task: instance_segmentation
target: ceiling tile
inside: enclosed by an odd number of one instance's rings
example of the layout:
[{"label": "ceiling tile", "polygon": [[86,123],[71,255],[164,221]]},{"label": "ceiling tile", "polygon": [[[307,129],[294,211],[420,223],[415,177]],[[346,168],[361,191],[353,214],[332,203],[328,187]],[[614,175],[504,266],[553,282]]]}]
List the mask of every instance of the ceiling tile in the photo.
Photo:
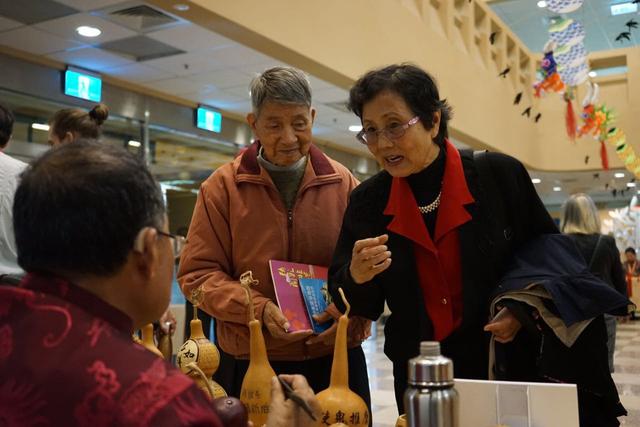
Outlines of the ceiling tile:
[{"label": "ceiling tile", "polygon": [[154,39],[172,46],[187,52],[192,52],[197,50],[210,49],[233,45],[234,42],[218,34],[191,23],[187,23],[155,32],[147,33],[147,36]]},{"label": "ceiling tile", "polygon": [[144,83],[144,85],[156,90],[169,93],[175,95],[180,95],[188,93],[194,93],[205,89],[205,84],[197,83],[183,77],[180,78],[171,78],[159,80],[156,80]]},{"label": "ceiling tile", "polygon": [[51,34],[38,30],[34,28],[26,26],[0,33],[0,45],[3,45],[20,50],[39,55],[62,51],[84,46],[81,44],[73,41],[69,41]]},{"label": "ceiling tile", "polygon": [[61,52],[47,56],[53,59],[90,70],[101,72],[108,69],[134,63],[123,57],[109,53],[103,50],[91,47],[87,47],[69,51]]},{"label": "ceiling tile", "polygon": [[185,76],[204,73],[209,71],[218,70],[223,68],[222,64],[217,63],[210,60],[208,51],[197,51],[199,52],[181,54],[168,57],[150,60],[143,62],[147,65],[176,75]]},{"label": "ceiling tile", "polygon": [[224,108],[223,106],[248,100],[248,97],[244,99],[242,97],[236,96],[223,90],[218,89],[213,86],[201,86],[200,89],[192,92],[183,94],[185,97],[203,104],[215,106],[219,108]]},{"label": "ceiling tile", "polygon": [[213,71],[188,77],[196,81],[214,85],[218,88],[223,89],[244,85],[246,93],[248,90],[248,86],[253,76],[235,69],[226,69],[224,70]]},{"label": "ceiling tile", "polygon": [[[67,39],[76,41],[85,44],[95,45],[136,35],[136,33],[128,29],[98,17],[86,13],[82,13],[40,23],[35,25],[36,28]],[[95,27],[99,28],[102,32],[100,36],[92,38],[83,37],[76,33],[76,28],[83,25]]]},{"label": "ceiling tile", "polygon": [[122,0],[55,0],[58,2],[82,11],[86,11],[95,10],[105,7],[121,3],[130,3],[130,1]]},{"label": "ceiling tile", "polygon": [[254,65],[266,62],[272,59],[254,50],[242,45],[236,43],[236,44],[219,48],[209,52],[208,59],[213,62],[220,64],[219,68],[223,68],[240,67],[250,65]]},{"label": "ceiling tile", "polygon": [[23,24],[17,21],[16,21],[0,16],[0,32],[5,31],[22,26]]},{"label": "ceiling tile", "polygon": [[105,69],[104,73],[118,78],[139,83],[142,82],[147,82],[155,80],[165,79],[173,77],[173,76],[166,72],[137,63],[128,65]]},{"label": "ceiling tile", "polygon": [[57,2],[50,0],[21,0],[17,1],[5,0],[0,2],[0,15],[13,20],[26,24],[32,24],[49,20],[77,13],[77,10]]}]

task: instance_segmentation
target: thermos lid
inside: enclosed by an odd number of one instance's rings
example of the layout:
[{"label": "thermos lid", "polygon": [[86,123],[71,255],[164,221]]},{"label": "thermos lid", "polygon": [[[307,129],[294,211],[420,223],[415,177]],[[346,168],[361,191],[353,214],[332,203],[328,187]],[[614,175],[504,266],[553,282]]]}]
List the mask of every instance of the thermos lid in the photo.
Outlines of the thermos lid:
[{"label": "thermos lid", "polygon": [[430,387],[441,387],[452,386],[454,383],[453,363],[450,359],[441,355],[440,348],[440,343],[436,341],[424,341],[420,343],[420,355],[409,360],[408,367],[408,383],[412,385]]}]

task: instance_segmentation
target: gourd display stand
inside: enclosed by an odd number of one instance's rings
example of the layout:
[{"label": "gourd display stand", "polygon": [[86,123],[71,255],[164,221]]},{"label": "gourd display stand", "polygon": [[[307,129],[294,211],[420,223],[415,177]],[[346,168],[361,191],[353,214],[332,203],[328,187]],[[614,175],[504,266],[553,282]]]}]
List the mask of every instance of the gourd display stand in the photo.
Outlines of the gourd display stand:
[{"label": "gourd display stand", "polygon": [[154,337],[153,324],[146,324],[142,329],[142,345],[148,350],[160,357],[163,358],[163,354],[160,351],[156,346],[154,341]]},{"label": "gourd display stand", "polygon": [[194,307],[194,317],[190,322],[190,336],[181,347],[178,352],[176,362],[181,371],[191,377],[202,390],[212,399],[220,397],[225,397],[228,395],[221,386],[211,379],[219,366],[220,356],[217,347],[206,338],[203,332],[202,323],[197,316],[198,311],[197,307],[202,303],[203,295],[201,288],[198,288],[192,292],[191,301]]},{"label": "gourd display stand", "polygon": [[351,427],[367,427],[369,423],[369,413],[366,405],[362,398],[349,389],[348,382],[347,332],[350,307],[340,287],[339,291],[346,308],[345,313],[339,318],[336,336],[330,383],[330,387],[316,394],[323,412],[321,418],[323,423],[332,424],[343,423]]},{"label": "gourd display stand", "polygon": [[240,399],[247,409],[249,420],[252,421],[254,426],[262,426],[266,423],[269,411],[269,406],[271,394],[271,379],[276,375],[269,363],[263,334],[262,333],[261,324],[255,317],[254,307],[249,286],[259,283],[252,277],[252,273],[249,271],[241,274],[240,281],[247,294],[249,310],[249,320],[248,324],[250,331],[250,357],[249,366],[242,383]]}]

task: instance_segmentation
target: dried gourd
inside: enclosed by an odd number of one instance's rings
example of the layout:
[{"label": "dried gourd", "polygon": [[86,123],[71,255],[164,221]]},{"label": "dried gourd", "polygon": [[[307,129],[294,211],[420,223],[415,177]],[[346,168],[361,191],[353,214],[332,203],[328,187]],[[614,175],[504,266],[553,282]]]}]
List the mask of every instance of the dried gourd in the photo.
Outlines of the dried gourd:
[{"label": "dried gourd", "polygon": [[368,427],[370,415],[366,405],[362,398],[349,389],[348,378],[347,338],[348,318],[350,308],[342,289],[338,289],[346,307],[345,313],[339,318],[335,341],[333,361],[329,387],[316,395],[322,409],[322,423],[330,424],[342,423],[352,427]]},{"label": "dried gourd", "polygon": [[202,390],[212,399],[220,397],[225,397],[228,395],[221,386],[211,379],[219,366],[220,358],[219,352],[216,346],[207,339],[203,332],[202,323],[198,318],[198,306],[202,303],[203,295],[200,287],[192,292],[191,298],[194,308],[194,316],[190,323],[190,337],[184,343],[179,350],[177,355],[176,362],[181,371],[193,378],[197,385]]},{"label": "dried gourd", "polygon": [[266,423],[269,411],[269,406],[271,395],[271,380],[276,374],[269,363],[263,334],[262,333],[261,324],[255,317],[253,301],[251,297],[250,286],[258,283],[253,279],[252,274],[249,270],[240,277],[240,281],[247,294],[249,310],[250,348],[250,357],[249,366],[242,383],[240,399],[247,409],[249,420],[252,421],[254,426],[262,426]]}]

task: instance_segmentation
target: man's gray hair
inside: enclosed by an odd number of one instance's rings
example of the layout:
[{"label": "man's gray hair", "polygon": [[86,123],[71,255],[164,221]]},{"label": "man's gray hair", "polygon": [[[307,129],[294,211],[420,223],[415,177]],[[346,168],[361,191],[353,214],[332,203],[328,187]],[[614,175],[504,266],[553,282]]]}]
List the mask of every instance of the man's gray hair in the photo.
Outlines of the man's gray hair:
[{"label": "man's gray hair", "polygon": [[288,104],[303,105],[311,108],[312,98],[310,83],[305,73],[295,68],[278,66],[266,70],[261,74],[255,77],[250,84],[250,91],[253,113],[258,115],[265,102],[269,101]]}]

